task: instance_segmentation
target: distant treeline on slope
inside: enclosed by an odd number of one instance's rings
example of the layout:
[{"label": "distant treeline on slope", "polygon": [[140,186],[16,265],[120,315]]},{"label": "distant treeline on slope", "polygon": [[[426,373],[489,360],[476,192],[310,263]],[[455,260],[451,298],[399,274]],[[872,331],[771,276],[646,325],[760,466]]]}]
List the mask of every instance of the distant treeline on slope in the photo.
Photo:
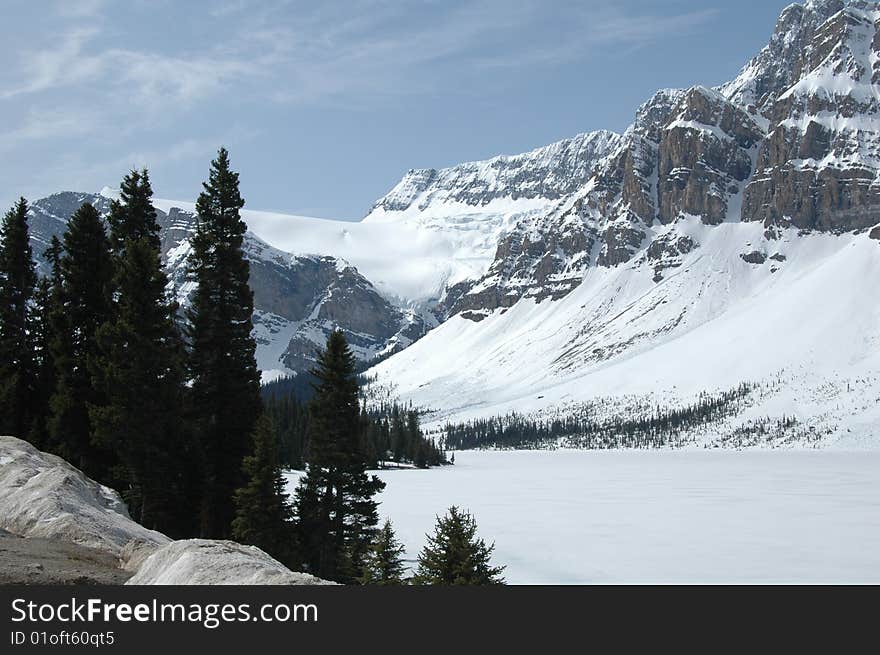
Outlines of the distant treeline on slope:
[{"label": "distant treeline on slope", "polygon": [[444,426],[443,444],[448,449],[502,448],[511,449],[527,449],[548,447],[562,442],[568,447],[591,449],[674,447],[688,443],[693,430],[739,413],[753,388],[751,384],[744,383],[735,388],[716,395],[702,393],[694,404],[678,408],[654,408],[638,416],[619,416],[598,420],[594,416],[594,406],[588,405],[579,413],[550,420],[534,420],[516,413]]},{"label": "distant treeline on slope", "polygon": [[[361,409],[360,431],[361,449],[370,468],[386,467],[389,463],[410,464],[422,469],[448,463],[444,453],[435,440],[427,438],[422,432],[417,411],[405,408],[396,403],[389,403]],[[307,458],[309,413],[307,404],[314,392],[312,375],[302,374],[292,377],[285,377],[263,385],[262,392],[266,413],[270,416],[277,431],[283,465],[296,469],[302,469]]]}]

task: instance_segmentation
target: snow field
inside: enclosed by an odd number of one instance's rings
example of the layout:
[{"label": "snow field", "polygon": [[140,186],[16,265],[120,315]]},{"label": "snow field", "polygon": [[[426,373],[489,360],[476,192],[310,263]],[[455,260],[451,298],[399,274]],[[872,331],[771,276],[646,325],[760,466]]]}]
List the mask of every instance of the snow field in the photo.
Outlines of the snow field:
[{"label": "snow field", "polygon": [[[412,564],[425,542],[425,534],[433,531],[435,517],[453,504],[469,509],[476,518],[480,536],[496,543],[494,562],[507,565],[506,581],[515,584],[683,583],[880,583],[880,451],[660,451],[456,451],[456,465],[428,470],[390,470],[377,473],[388,485],[379,497],[381,518],[390,518]],[[287,474],[291,493],[299,473]]]}]

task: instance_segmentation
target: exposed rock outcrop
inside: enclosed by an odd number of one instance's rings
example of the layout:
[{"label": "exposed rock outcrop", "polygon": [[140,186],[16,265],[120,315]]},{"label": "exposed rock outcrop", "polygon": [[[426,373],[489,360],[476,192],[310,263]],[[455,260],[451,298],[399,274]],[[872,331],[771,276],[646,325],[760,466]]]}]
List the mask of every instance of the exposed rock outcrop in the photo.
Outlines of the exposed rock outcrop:
[{"label": "exposed rock outcrop", "polygon": [[[766,224],[793,225],[802,229],[841,232],[874,226],[880,213],[880,108],[875,85],[880,79],[880,30],[880,14],[875,3],[855,2],[839,11],[812,31],[802,58],[803,74],[770,105],[771,128],[758,153],[756,174],[746,187],[742,210],[742,220],[762,221]],[[831,8],[843,3],[823,3]]]},{"label": "exposed rock outcrop", "polygon": [[658,183],[659,221],[669,223],[684,214],[700,216],[705,224],[717,224],[727,219],[729,198],[739,193],[742,184],[751,174],[753,149],[764,136],[759,119],[731,103],[718,93],[702,87],[693,87],[681,100],[676,108],[676,114],[663,130],[659,148]]}]

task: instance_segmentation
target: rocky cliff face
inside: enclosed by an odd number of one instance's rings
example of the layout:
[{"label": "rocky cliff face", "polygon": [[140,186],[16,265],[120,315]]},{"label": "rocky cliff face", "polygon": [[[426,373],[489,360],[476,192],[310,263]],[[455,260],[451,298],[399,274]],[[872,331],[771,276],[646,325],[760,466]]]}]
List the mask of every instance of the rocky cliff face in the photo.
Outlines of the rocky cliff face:
[{"label": "rocky cliff face", "polygon": [[85,202],[91,202],[102,216],[106,216],[110,207],[110,200],[102,195],[94,194],[67,192],[61,192],[30,203],[30,209],[28,219],[31,245],[38,272],[42,276],[47,276],[49,272],[44,254],[53,236],[61,238],[66,228],[67,222],[74,212]]},{"label": "rocky cliff face", "polygon": [[876,84],[880,81],[880,14],[875,3],[855,2],[836,13],[812,31],[803,56],[803,73],[796,82],[767,105],[771,123],[768,136],[762,143],[758,154],[756,174],[746,188],[742,212],[743,220],[763,221],[768,225],[793,225],[802,229],[839,232],[870,227],[878,222],[880,214],[880,113]]},{"label": "rocky cliff face", "polygon": [[263,355],[262,369],[266,372],[274,361],[276,369],[297,372],[307,371],[314,365],[317,351],[325,345],[327,337],[333,329],[342,329],[356,357],[365,362],[407,346],[424,334],[429,326],[420,313],[395,306],[379,293],[367,279],[345,261],[328,256],[294,256],[271,247],[252,235],[247,235],[246,252],[249,260],[255,308],[255,335]]},{"label": "rocky cliff face", "polygon": [[658,219],[663,223],[670,223],[682,215],[698,215],[705,224],[718,224],[727,219],[730,199],[741,192],[743,183],[751,176],[755,146],[764,136],[760,118],[727,101],[720,94],[702,87],[696,87],[688,91],[676,107],[675,115],[663,130],[658,149]]},{"label": "rocky cliff face", "polygon": [[[357,357],[363,362],[407,346],[422,335],[428,327],[421,313],[397,307],[385,298],[352,266],[332,256],[295,256],[273,248],[249,232],[245,237],[244,250],[250,264],[250,285],[254,292],[254,335],[258,343],[257,358],[265,379],[283,373],[296,373],[308,370],[314,363],[317,350],[323,346],[330,331],[338,328],[344,331]],[[105,217],[110,207],[109,195],[63,192],[33,202],[29,216],[32,246],[40,274],[48,273],[43,254],[52,236],[62,236],[69,218],[85,202],[91,202]],[[193,283],[187,280],[186,261],[189,251],[188,239],[194,230],[196,219],[193,213],[173,206],[166,212],[157,210],[162,240],[163,257],[169,277],[169,289],[185,307]]]}]

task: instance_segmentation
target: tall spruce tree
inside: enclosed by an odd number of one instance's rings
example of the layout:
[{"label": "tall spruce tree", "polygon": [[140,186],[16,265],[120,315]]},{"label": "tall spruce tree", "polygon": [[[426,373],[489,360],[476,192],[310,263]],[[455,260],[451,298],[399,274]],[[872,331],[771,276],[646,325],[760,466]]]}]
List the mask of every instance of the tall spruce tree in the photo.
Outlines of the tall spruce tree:
[{"label": "tall spruce tree", "polygon": [[50,413],[50,398],[55,389],[56,377],[55,361],[52,352],[52,343],[54,336],[62,322],[60,258],[62,253],[62,245],[57,236],[53,235],[49,246],[44,252],[44,256],[50,267],[50,275],[39,279],[34,296],[31,328],[36,374],[32,405],[35,409],[31,424],[29,441],[41,448],[49,447],[47,420]]},{"label": "tall spruce tree", "polygon": [[36,276],[29,239],[27,219],[28,205],[22,197],[5,215],[0,226],[0,434],[11,434],[23,439],[28,437],[33,416],[32,393],[36,375],[33,348],[29,328],[31,309],[30,304],[35,290]]},{"label": "tall spruce tree", "polygon": [[185,382],[183,344],[175,325],[176,303],[166,297],[167,278],[161,264],[159,231],[148,173],[144,170],[131,172],[122,182],[120,200],[113,203],[108,219],[113,256],[115,300],[112,317],[96,331],[97,350],[90,367],[96,388],[100,391],[102,402],[89,408],[95,440],[119,458],[113,477],[126,499],[131,513],[142,525],[176,536],[190,536],[194,527],[186,517],[193,512],[187,506],[192,456],[183,419],[183,401]]},{"label": "tall spruce tree", "polygon": [[384,488],[384,482],[366,473],[366,459],[360,448],[360,411],[354,358],[342,332],[337,330],[331,333],[312,373],[316,377],[315,394],[310,403],[306,461],[307,471],[296,491],[295,503],[298,537],[304,562],[314,574],[324,578],[344,582],[352,582],[360,575],[366,554],[375,533],[378,520],[376,494]]},{"label": "tall spruce tree", "polygon": [[190,277],[196,284],[188,315],[190,344],[189,372],[191,380],[190,407],[203,458],[203,479],[200,532],[205,537],[229,538],[234,514],[233,493],[245,482],[241,464],[251,447],[250,438],[261,410],[259,379],[255,358],[255,342],[252,336],[253,294],[248,285],[249,266],[241,248],[246,227],[239,214],[244,202],[239,193],[239,175],[231,170],[227,151],[222,147],[212,164],[208,179],[196,204],[198,222],[189,263]]},{"label": "tall spruce tree", "polygon": [[505,584],[501,575],[505,567],[492,567],[490,560],[495,545],[487,546],[483,539],[476,536],[477,525],[471,514],[452,506],[445,517],[437,517],[434,535],[427,535],[428,542],[419,555],[417,571],[413,579],[414,584],[431,585],[480,585]]},{"label": "tall spruce tree", "polygon": [[390,520],[386,520],[382,527],[378,532],[366,556],[361,576],[359,582],[364,585],[394,585],[403,584],[404,580],[405,566],[402,558],[405,548],[396,538]]},{"label": "tall spruce tree", "polygon": [[85,203],[72,215],[63,238],[64,251],[59,265],[61,281],[59,322],[53,332],[50,348],[56,371],[55,391],[50,401],[49,433],[52,448],[94,478],[109,483],[115,482],[109,477],[115,463],[114,453],[94,439],[88,407],[103,404],[102,393],[94,386],[88,362],[97,355],[96,336],[97,329],[112,317],[112,287],[113,269],[107,236],[99,214],[91,204]]},{"label": "tall spruce tree", "polygon": [[248,481],[235,492],[235,517],[232,523],[232,538],[238,542],[257,546],[293,569],[300,563],[295,560],[296,551],[292,526],[292,509],[285,491],[285,483],[282,473],[277,433],[271,420],[265,413],[258,420],[253,436],[253,453],[244,458],[243,468]]}]

